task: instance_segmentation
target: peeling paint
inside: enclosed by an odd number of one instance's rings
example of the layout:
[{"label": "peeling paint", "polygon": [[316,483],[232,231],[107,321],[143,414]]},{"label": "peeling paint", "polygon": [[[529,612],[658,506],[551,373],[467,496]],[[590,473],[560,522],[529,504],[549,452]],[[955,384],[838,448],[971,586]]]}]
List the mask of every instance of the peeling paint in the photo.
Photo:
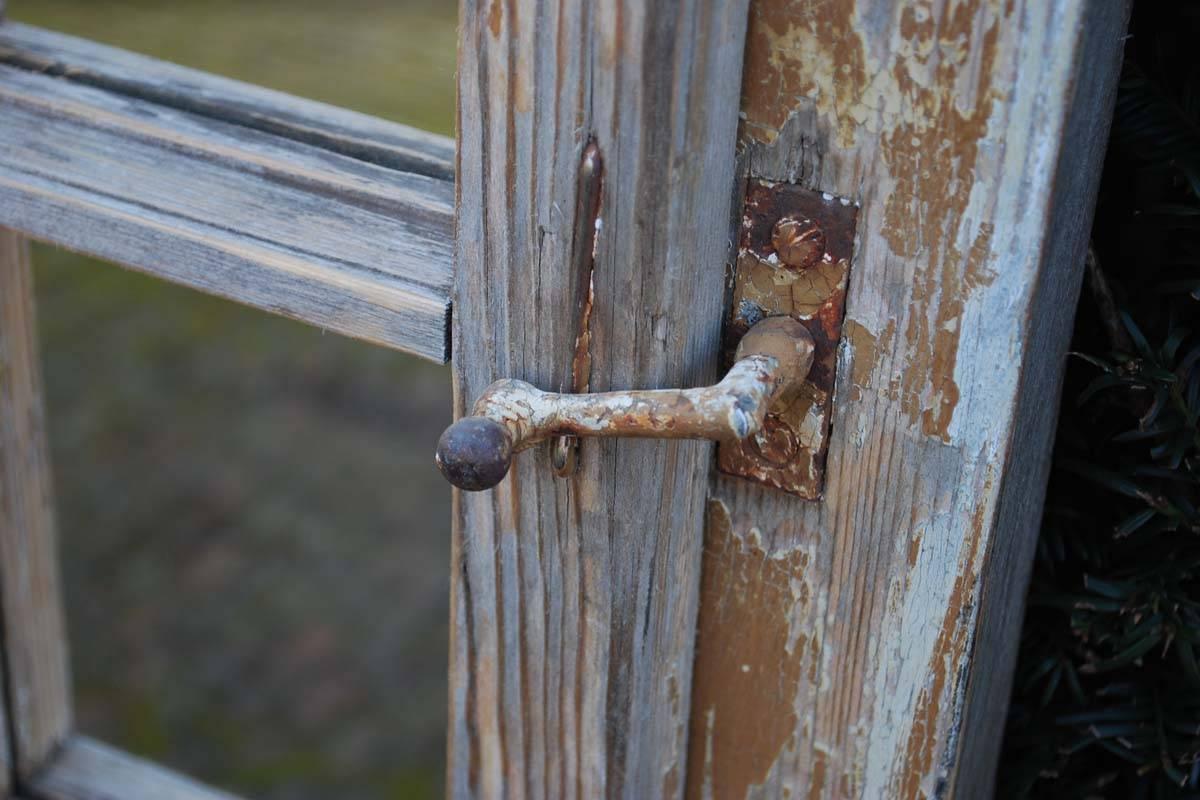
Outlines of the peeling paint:
[{"label": "peeling paint", "polygon": [[740,137],[766,144],[773,143],[796,106],[799,98],[812,98],[829,116],[838,121],[839,145],[845,147],[853,145],[855,122],[867,83],[867,71],[863,45],[853,18],[853,3],[795,1],[788,3],[752,2],[747,36],[742,105],[744,115]]},{"label": "peeling paint", "polygon": [[810,552],[796,548],[785,554],[768,555],[759,537],[736,532],[724,503],[709,501],[697,649],[701,654],[693,680],[693,719],[689,747],[689,798],[743,798],[751,787],[763,784],[780,753],[793,743],[798,722],[795,698],[805,679],[805,661],[815,658],[815,648],[805,632],[811,599],[809,580]]},{"label": "peeling paint", "polygon": [[502,29],[503,9],[503,0],[492,0],[489,10],[489,30],[494,38],[499,38]]},{"label": "peeling paint", "polygon": [[[865,391],[872,387],[872,376],[879,367],[881,358],[892,351],[896,326],[895,319],[889,319],[883,331],[877,336],[856,320],[849,319],[845,322],[844,335],[850,347],[852,356],[851,379],[851,399],[856,401],[862,398]],[[895,396],[894,388],[889,380],[889,386],[879,387],[876,391],[885,392],[890,398]]]},{"label": "peeling paint", "polygon": [[[851,198],[861,205],[849,295],[837,361],[836,412],[826,497],[809,507],[722,479],[714,489],[733,511],[730,549],[756,555],[752,526],[769,528],[760,562],[779,558],[795,532],[819,540],[805,576],[828,611],[797,613],[797,640],[806,635],[807,659],[790,707],[798,716],[790,738],[764,743],[772,762],[725,764],[721,747],[723,710],[718,699],[696,707],[706,725],[693,725],[691,755],[714,797],[934,797],[980,762],[957,737],[982,730],[974,705],[967,719],[967,679],[998,668],[974,660],[984,570],[1009,568],[987,560],[1014,543],[996,538],[998,481],[1012,454],[1015,413],[1023,413],[1019,380],[1033,343],[1025,339],[1032,295],[1042,284],[1048,219],[1064,148],[1063,110],[1084,70],[1076,39],[1088,16],[1088,3],[1016,4],[1002,0],[758,0],[753,3],[743,91],[742,152],[748,180],[786,181]],[[723,612],[731,602],[712,587],[706,573],[700,620],[715,617],[742,625],[770,625],[749,611]],[[758,277],[733,307],[768,314],[761,295],[785,279],[767,253]],[[733,660],[703,647],[696,664],[736,686]],[[726,793],[715,789],[721,772],[737,776]],[[716,640],[729,649],[739,642],[736,631]],[[992,598],[999,608],[1011,608],[1012,598]],[[987,778],[972,774],[968,782],[977,789]]]},{"label": "peeling paint", "polygon": [[791,115],[806,105],[813,106],[835,138],[825,146],[853,150],[864,131],[873,135],[892,179],[878,232],[893,253],[915,263],[910,315],[905,331],[908,347],[902,382],[902,409],[925,435],[950,442],[950,426],[960,397],[955,372],[964,305],[973,289],[990,284],[990,226],[973,226],[966,216],[975,182],[980,143],[986,140],[996,100],[1003,98],[1003,78],[995,75],[998,36],[1006,13],[998,0],[938,4],[919,2],[896,8],[899,18],[886,60],[873,59],[864,49],[861,31],[866,22],[856,17],[857,4],[847,0],[795,2],[756,3],[751,17],[743,101],[742,141],[772,144]]},{"label": "peeling paint", "polygon": [[[950,442],[949,428],[960,394],[954,377],[964,305],[972,289],[991,282],[986,263],[992,228],[984,224],[976,231],[970,259],[965,260],[958,244],[975,179],[979,145],[986,138],[994,101],[1002,95],[992,84],[1000,21],[987,2],[949,3],[935,14],[929,5],[910,6],[901,11],[897,57],[891,71],[895,88],[905,99],[905,111],[880,139],[882,154],[895,181],[887,201],[881,233],[895,254],[916,261],[912,298],[914,311],[907,325],[908,362],[904,368],[902,408],[926,435]],[[978,63],[967,61],[968,52],[977,53]]]}]

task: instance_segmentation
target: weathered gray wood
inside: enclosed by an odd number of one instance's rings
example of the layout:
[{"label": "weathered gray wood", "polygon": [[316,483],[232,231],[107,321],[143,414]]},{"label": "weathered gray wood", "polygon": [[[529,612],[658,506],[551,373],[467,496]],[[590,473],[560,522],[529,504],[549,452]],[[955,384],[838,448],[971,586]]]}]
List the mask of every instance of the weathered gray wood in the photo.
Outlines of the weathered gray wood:
[{"label": "weathered gray wood", "polygon": [[742,107],[744,163],[750,175],[794,181],[861,202],[836,393],[824,500],[807,502],[730,478],[718,479],[710,508],[695,671],[688,786],[689,797],[988,797],[1003,726],[1026,582],[1039,519],[1063,365],[1120,57],[1125,8],[1105,0],[897,3],[880,0],[753,0]]},{"label": "weathered gray wood", "polygon": [[[443,362],[448,356],[449,296],[452,270],[453,186],[446,180],[400,171],[206,115],[195,114],[137,97],[0,64],[0,223],[66,247],[109,259],[180,283],[353,336]],[[143,61],[147,76],[161,63],[130,56],[132,70]]]},{"label": "weathered gray wood", "polygon": [[0,601],[3,623],[3,644],[11,731],[18,775],[27,776],[39,768],[71,729],[72,721],[67,647],[61,599],[48,453],[42,404],[28,241],[10,231],[0,229]]},{"label": "weathered gray wood", "polygon": [[995,542],[984,562],[977,595],[980,608],[960,712],[962,719],[955,762],[950,765],[952,795],[962,798],[985,798],[992,792],[1002,730],[1007,715],[1029,581],[1041,518],[1062,386],[1065,352],[1070,339],[1108,137],[1130,4],[1129,0],[1091,0],[1079,4],[1070,82],[1064,90],[1065,121],[1061,122],[1053,183],[1046,207],[1037,277],[1027,315],[1023,320],[1025,348],[1012,413],[1011,436],[997,501],[992,536]]},{"label": "weathered gray wood", "polygon": [[191,779],[83,736],[76,735],[69,738],[48,767],[31,780],[26,790],[33,800],[238,800],[235,796],[206,786]]},{"label": "weathered gray wood", "polygon": [[400,171],[453,181],[454,142],[450,138],[362,114],[172,64],[89,41],[13,22],[0,29],[0,63],[62,77],[71,81],[233,123]]},{"label": "weathered gray wood", "polygon": [[[543,0],[515,5],[466,0],[460,5],[458,219],[454,368],[458,416],[497,377],[516,377],[550,390],[568,386],[577,333],[571,261],[577,171],[585,144],[593,136],[602,154],[604,179],[595,252],[590,346],[592,391],[705,385],[716,373],[734,163],[734,141],[746,5],[726,0],[684,0],[656,4]],[[712,447],[705,442],[583,441],[580,471],[567,481],[555,479],[543,448],[521,454],[505,482],[487,493],[456,494],[453,560],[449,789],[452,797],[676,797],[682,792],[703,506]]]},{"label": "weathered gray wood", "polygon": [[[13,768],[14,756],[11,740],[9,734],[9,725],[7,709],[7,691],[0,698],[0,773],[0,792],[4,792],[6,797],[11,789],[11,780]],[[6,5],[5,0],[0,0],[0,24],[4,23],[5,19]],[[7,680],[0,669],[0,685],[7,686]]]}]

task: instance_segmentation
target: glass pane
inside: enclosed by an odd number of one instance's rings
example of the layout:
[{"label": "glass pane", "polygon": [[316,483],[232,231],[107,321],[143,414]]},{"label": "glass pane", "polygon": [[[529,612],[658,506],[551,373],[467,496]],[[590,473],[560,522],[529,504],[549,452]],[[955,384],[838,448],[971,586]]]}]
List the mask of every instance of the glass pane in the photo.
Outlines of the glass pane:
[{"label": "glass pane", "polygon": [[[440,795],[444,768],[450,493],[431,462],[436,436],[450,420],[449,370],[50,248],[38,247],[35,265],[79,727],[83,732],[233,791],[256,798],[408,798]],[[453,3],[327,2],[9,0],[13,18],[447,133],[452,129],[454,36]]]}]

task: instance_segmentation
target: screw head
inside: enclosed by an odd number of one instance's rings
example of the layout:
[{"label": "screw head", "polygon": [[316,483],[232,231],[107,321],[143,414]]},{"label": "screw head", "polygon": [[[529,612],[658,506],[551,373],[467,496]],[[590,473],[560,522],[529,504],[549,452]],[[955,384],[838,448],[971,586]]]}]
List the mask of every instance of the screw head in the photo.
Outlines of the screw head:
[{"label": "screw head", "polygon": [[777,222],[772,231],[772,244],[780,260],[786,267],[796,271],[803,271],[819,263],[825,254],[827,245],[825,233],[816,222],[808,218],[784,217]]}]

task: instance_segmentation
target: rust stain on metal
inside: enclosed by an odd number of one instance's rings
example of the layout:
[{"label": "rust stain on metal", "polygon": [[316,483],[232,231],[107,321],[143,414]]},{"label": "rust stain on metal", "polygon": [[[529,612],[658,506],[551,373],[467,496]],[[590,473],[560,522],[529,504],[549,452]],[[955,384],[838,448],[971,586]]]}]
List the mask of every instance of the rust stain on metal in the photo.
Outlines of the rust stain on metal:
[{"label": "rust stain on metal", "polygon": [[773,405],[760,432],[744,442],[723,442],[718,450],[718,466],[723,472],[754,480],[809,499],[819,499],[823,488],[838,344],[841,334],[858,208],[848,201],[788,184],[749,181],[744,210],[731,317],[726,327],[726,347],[730,351],[755,322],[765,317],[786,315],[803,323],[815,342],[814,364],[808,378],[782,395]]},{"label": "rust stain on metal", "polygon": [[768,554],[752,529],[747,535],[735,528],[725,504],[710,500],[708,510],[697,647],[705,656],[698,659],[694,679],[688,762],[692,767],[686,789],[687,798],[743,798],[752,787],[764,784],[772,767],[793,736],[797,726],[796,697],[805,673],[804,661],[815,658],[816,648],[805,633],[797,631],[793,620],[807,613],[811,598],[807,577],[810,555],[799,549],[777,558]]},{"label": "rust stain on metal", "polygon": [[772,235],[772,244],[784,266],[796,270],[805,270],[819,264],[827,252],[827,240],[823,229],[816,221],[807,218],[785,217],[775,224]]},{"label": "rust stain on metal", "polygon": [[595,250],[600,221],[600,206],[603,183],[603,161],[601,153],[595,142],[589,142],[583,153],[578,175],[579,187],[577,202],[573,248],[572,279],[574,283],[574,318],[576,322],[576,336],[571,365],[571,392],[586,393],[589,388],[591,370],[590,325],[594,294],[593,274],[595,259]]},{"label": "rust stain on metal", "polygon": [[[590,140],[583,151],[577,177],[578,187],[574,223],[570,280],[572,284],[572,317],[574,321],[575,337],[569,372],[571,385],[562,387],[563,391],[581,394],[589,391],[592,364],[590,327],[594,298],[594,271],[596,244],[601,221],[600,208],[603,184],[603,158],[598,145]],[[562,477],[573,475],[577,467],[579,442],[575,436],[560,436],[553,441],[552,460],[556,474]]]}]

